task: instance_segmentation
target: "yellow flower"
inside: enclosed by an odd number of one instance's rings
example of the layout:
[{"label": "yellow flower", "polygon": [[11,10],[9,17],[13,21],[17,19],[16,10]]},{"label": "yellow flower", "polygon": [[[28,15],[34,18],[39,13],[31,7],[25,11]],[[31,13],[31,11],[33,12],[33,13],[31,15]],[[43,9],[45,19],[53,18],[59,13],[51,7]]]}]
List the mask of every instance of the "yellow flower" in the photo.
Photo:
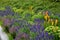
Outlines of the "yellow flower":
[{"label": "yellow flower", "polygon": [[55,23],[56,26],[58,22],[58,21],[56,18]]},{"label": "yellow flower", "polygon": [[54,22],[52,20],[52,25],[54,25]]},{"label": "yellow flower", "polygon": [[50,16],[46,16],[48,17],[49,20],[50,18]]},{"label": "yellow flower", "polygon": [[54,21],[55,20],[51,19],[51,24],[54,25]]},{"label": "yellow flower", "polygon": [[50,19],[48,19],[48,24],[50,21]]},{"label": "yellow flower", "polygon": [[50,16],[46,15],[44,17],[45,20],[49,20],[50,18]]},{"label": "yellow flower", "polygon": [[47,16],[44,16],[44,19],[47,20]]},{"label": "yellow flower", "polygon": [[49,20],[50,18],[49,14],[48,16],[48,11],[46,11],[45,16],[44,15],[45,20]]}]

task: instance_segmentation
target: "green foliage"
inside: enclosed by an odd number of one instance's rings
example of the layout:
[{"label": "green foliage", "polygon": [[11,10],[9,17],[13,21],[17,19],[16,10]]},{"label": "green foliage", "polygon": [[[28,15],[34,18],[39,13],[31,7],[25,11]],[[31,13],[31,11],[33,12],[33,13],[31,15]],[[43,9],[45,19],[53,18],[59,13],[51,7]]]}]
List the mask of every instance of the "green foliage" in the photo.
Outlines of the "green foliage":
[{"label": "green foliage", "polygon": [[2,23],[4,22],[0,20],[0,25],[4,24]]},{"label": "green foliage", "polygon": [[50,35],[51,34],[60,36],[60,27],[57,28],[57,26],[49,26],[45,28],[45,31],[48,31]]},{"label": "green foliage", "polygon": [[23,10],[22,8],[17,9],[16,7],[13,7],[14,12],[20,13],[24,11]]},{"label": "green foliage", "polygon": [[4,26],[6,27],[2,29],[5,29],[2,31],[6,31],[4,32],[9,33],[9,29],[8,26]]},{"label": "green foliage", "polygon": [[39,13],[37,14],[33,16],[32,15],[32,20],[37,19],[35,18],[43,19],[44,16],[41,14]]},{"label": "green foliage", "polygon": [[32,26],[34,23],[33,21],[28,21],[28,24],[29,22]]},{"label": "green foliage", "polygon": [[[51,11],[52,13],[50,16],[50,18],[54,19],[58,18],[56,19],[59,19],[59,21],[58,26],[60,30],[60,19],[59,17],[54,15],[54,13],[60,13],[60,2],[58,2],[54,0],[55,1],[49,0],[7,0],[3,1],[5,0],[0,0],[0,10],[5,10],[6,5],[7,6],[10,6],[14,12],[18,14],[16,17],[16,15],[12,16],[9,15],[6,17],[11,18],[17,18],[18,20],[22,20],[23,19],[28,21],[28,23],[32,24],[33,26],[34,22],[33,23],[34,19],[39,18],[39,19],[43,19],[44,17],[44,15],[40,12],[43,12],[47,10]],[[57,33],[58,29],[56,32],[55,27],[56,26],[50,26],[50,24],[46,23],[44,24],[43,24],[45,28],[45,31],[49,31],[47,32],[52,33],[56,35],[60,35],[60,31],[59,33]],[[29,28],[25,26],[23,27],[25,28],[20,28],[20,30],[18,31],[23,32],[30,34],[31,38],[33,38],[37,35],[33,32],[30,32]],[[14,26],[18,26],[20,24],[16,22],[15,21]],[[2,23],[4,22],[0,21],[0,25],[4,24]],[[17,16],[21,16],[23,18],[18,18]],[[9,35],[11,39],[9,40],[13,40],[10,35]],[[52,31],[54,28],[55,32]],[[32,10],[31,8],[32,5]],[[31,10],[30,11],[30,9],[31,9]],[[6,30],[6,29],[5,28],[5,30]]]},{"label": "green foliage", "polygon": [[19,24],[20,23],[16,22],[15,21],[14,26],[18,26]]},{"label": "green foliage", "polygon": [[1,7],[0,10],[5,10],[5,8],[3,7]]},{"label": "green foliage", "polygon": [[34,39],[36,36],[38,34],[30,31],[30,38]]},{"label": "green foliage", "polygon": [[13,37],[9,34],[8,33],[9,40],[13,40]]},{"label": "green foliage", "polygon": [[23,28],[22,28],[18,31],[22,33],[24,32],[29,34],[30,32],[29,28],[25,27]]},{"label": "green foliage", "polygon": [[59,17],[53,14],[52,13],[50,17],[53,19],[59,19]]},{"label": "green foliage", "polygon": [[[53,2],[49,0],[43,0],[45,1],[41,0],[23,0],[25,1],[21,0],[12,0],[14,1],[10,0],[2,1],[4,0],[0,1],[0,7],[10,6],[14,9],[15,6],[17,9],[19,9],[15,11],[20,12],[18,10],[21,10],[18,8],[22,7],[24,11],[25,10],[29,8],[29,6],[33,5],[31,6],[33,6],[33,10],[36,11],[38,8],[40,11],[49,10],[53,13],[57,13],[55,12],[59,13],[60,11],[59,12],[60,8],[59,9],[60,5],[60,2],[54,2],[56,1]],[[47,5],[47,3],[48,3],[48,4]]]}]

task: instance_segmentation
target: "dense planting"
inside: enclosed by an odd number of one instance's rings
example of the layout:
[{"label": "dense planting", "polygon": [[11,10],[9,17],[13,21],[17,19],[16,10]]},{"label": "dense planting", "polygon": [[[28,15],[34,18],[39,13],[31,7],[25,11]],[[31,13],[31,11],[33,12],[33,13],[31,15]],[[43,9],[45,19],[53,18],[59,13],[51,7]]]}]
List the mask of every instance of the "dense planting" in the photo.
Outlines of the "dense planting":
[{"label": "dense planting", "polygon": [[[26,0],[22,1],[23,0],[19,1],[20,0],[13,1],[15,0],[11,1],[6,1],[8,0],[4,1],[2,0],[0,5],[2,5],[0,8],[0,24],[2,27],[5,33],[6,32],[8,34],[9,40],[60,40],[60,13],[59,9],[60,11],[59,6],[60,8],[59,4],[59,0],[57,1],[47,1],[49,0],[44,1],[40,0],[41,1],[37,0],[38,1],[32,0],[34,1],[30,0],[32,1],[27,0],[25,1]],[[48,2],[48,6],[47,4]],[[6,4],[3,4],[4,3]]]}]

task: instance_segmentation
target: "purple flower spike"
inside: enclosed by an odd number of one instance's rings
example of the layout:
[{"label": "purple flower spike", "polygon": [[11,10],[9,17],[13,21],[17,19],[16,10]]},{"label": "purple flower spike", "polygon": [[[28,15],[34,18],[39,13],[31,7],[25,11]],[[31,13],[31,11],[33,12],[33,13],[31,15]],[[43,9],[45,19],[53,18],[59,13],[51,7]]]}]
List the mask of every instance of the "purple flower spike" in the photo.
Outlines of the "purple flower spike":
[{"label": "purple flower spike", "polygon": [[43,32],[45,31],[41,32],[41,33],[37,35],[35,40],[53,40],[54,36],[53,38],[53,35],[49,35],[48,32]]},{"label": "purple flower spike", "polygon": [[38,36],[34,39],[36,40],[40,40],[40,37]]},{"label": "purple flower spike", "polygon": [[19,26],[15,26],[17,27],[14,27],[16,32],[20,31],[19,30]]},{"label": "purple flower spike", "polygon": [[44,19],[42,19],[36,18],[34,21],[34,22],[39,23],[44,23]]},{"label": "purple flower spike", "polygon": [[47,38],[48,35],[48,32],[45,32]]}]

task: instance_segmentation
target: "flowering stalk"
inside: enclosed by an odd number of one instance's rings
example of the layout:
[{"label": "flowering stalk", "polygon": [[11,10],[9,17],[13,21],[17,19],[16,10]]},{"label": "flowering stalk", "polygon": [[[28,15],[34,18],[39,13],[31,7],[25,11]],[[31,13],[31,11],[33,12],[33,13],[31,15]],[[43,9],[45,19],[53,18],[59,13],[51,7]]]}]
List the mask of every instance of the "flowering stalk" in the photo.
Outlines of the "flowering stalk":
[{"label": "flowering stalk", "polygon": [[58,21],[56,18],[55,23],[56,26],[58,22]]},{"label": "flowering stalk", "polygon": [[48,11],[46,11],[44,18],[46,21],[50,19],[50,16],[48,15]]}]

